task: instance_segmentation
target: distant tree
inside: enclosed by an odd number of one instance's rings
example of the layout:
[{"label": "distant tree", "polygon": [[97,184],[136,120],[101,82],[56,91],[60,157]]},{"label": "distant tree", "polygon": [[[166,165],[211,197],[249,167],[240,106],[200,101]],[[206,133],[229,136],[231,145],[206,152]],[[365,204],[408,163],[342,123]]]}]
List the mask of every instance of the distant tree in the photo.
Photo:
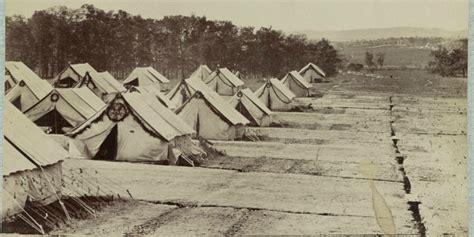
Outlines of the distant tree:
[{"label": "distant tree", "polygon": [[434,60],[429,63],[429,67],[433,73],[437,73],[444,77],[451,76],[456,76],[460,75],[466,78],[468,62],[467,40],[461,40],[461,46],[458,48],[452,50],[451,52],[447,49],[443,47],[439,47],[438,49],[431,52]]},{"label": "distant tree", "polygon": [[467,39],[463,39],[465,40],[460,40],[461,44],[462,45],[458,48],[451,51],[450,56],[452,62],[452,66],[453,70],[457,73],[461,73],[462,77],[466,77],[467,75],[468,61],[468,52],[467,47],[468,49],[468,44]]},{"label": "distant tree", "polygon": [[309,44],[306,50],[309,54],[308,61],[314,62],[329,76],[335,75],[343,60],[336,49],[331,44],[329,41],[323,38],[323,39],[319,41],[315,44]]},{"label": "distant tree", "polygon": [[383,67],[385,59],[385,54],[383,53],[377,53],[376,58],[377,56],[376,60],[378,65],[380,69]]},{"label": "distant tree", "polygon": [[370,71],[373,71],[373,69],[375,66],[375,64],[373,60],[374,59],[374,55],[372,53],[368,52],[366,52],[365,55],[365,62]]},{"label": "distant tree", "polygon": [[117,78],[124,78],[136,66],[153,66],[170,79],[179,79],[189,76],[199,64],[206,64],[213,69],[218,66],[240,71],[249,78],[280,77],[289,71],[302,67],[309,62],[317,63],[329,76],[336,74],[342,60],[338,52],[328,40],[310,41],[303,35],[287,35],[270,27],[262,27],[258,29],[251,27],[239,27],[228,21],[211,21],[204,17],[188,16],[167,16],[161,19],[146,19],[122,10],[114,11],[104,11],[90,4],[86,4],[75,10],[61,6],[35,12],[30,18],[16,16],[6,17],[6,46],[5,54],[6,60],[23,61],[44,78],[52,78],[69,63],[77,63],[88,62],[99,71],[108,70]]}]

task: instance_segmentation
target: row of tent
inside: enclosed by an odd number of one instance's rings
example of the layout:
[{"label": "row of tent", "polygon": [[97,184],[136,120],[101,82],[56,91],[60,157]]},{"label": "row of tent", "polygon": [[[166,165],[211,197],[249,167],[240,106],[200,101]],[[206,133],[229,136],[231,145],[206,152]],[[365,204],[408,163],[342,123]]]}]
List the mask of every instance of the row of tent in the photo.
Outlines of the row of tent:
[{"label": "row of tent", "polygon": [[272,110],[286,111],[292,109],[293,99],[297,96],[308,96],[311,85],[296,71],[289,72],[282,80],[268,79],[255,93],[244,87],[244,83],[234,74],[225,68],[220,68],[213,72],[206,66],[200,66],[189,79],[183,80],[166,94],[161,91],[162,84],[170,83],[165,77],[150,67],[136,69],[123,81],[130,84],[122,85],[107,72],[99,73],[88,64],[72,64],[51,81],[56,87],[38,77],[35,73],[21,62],[7,62],[7,75],[14,85],[6,94],[6,98],[18,108],[38,126],[48,133],[67,135],[70,139],[66,143],[70,152],[75,152],[75,156],[93,159],[102,159],[167,160],[171,163],[176,163],[179,155],[188,156],[203,153],[197,147],[193,146],[190,138],[199,136],[206,139],[223,140],[233,140],[242,138],[246,126],[270,126]]},{"label": "row of tent", "polygon": [[[272,110],[290,110],[293,98],[309,96],[311,85],[305,77],[307,70],[289,72],[282,80],[268,79],[255,93],[244,87],[244,83],[234,74],[224,67],[213,72],[205,65],[199,67],[190,78],[183,80],[165,94],[162,90],[170,81],[151,67],[136,68],[121,84],[108,72],[98,72],[88,64],[72,64],[50,82],[42,79],[21,62],[7,62],[5,84],[6,92],[4,138],[4,178],[2,216],[5,218],[23,211],[27,199],[33,205],[47,205],[61,198],[61,189],[62,161],[68,157],[105,160],[151,161],[162,160],[173,165],[183,161],[193,164],[189,157],[205,155],[205,152],[190,138],[198,136],[208,139],[225,140],[241,139],[245,132],[245,126],[270,126]],[[61,134],[58,138],[45,133]]]}]

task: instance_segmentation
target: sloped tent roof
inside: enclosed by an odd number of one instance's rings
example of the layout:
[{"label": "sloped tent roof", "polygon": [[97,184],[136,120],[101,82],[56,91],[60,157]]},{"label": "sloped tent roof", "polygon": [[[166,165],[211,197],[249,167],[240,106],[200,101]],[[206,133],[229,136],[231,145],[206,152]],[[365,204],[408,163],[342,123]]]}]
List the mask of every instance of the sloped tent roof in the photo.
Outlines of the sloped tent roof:
[{"label": "sloped tent roof", "polygon": [[200,65],[191,75],[190,77],[197,77],[203,81],[207,79],[212,72],[212,70],[206,65]]},{"label": "sloped tent roof", "polygon": [[38,100],[44,98],[53,88],[47,81],[42,79],[37,75],[22,62],[16,62],[8,61],[5,63],[6,69],[10,74],[11,78],[17,83],[7,94],[14,92],[9,98],[15,97],[15,93],[18,93],[19,88],[17,89],[13,89],[19,85],[22,80],[27,87]]},{"label": "sloped tent roof", "polygon": [[98,73],[90,64],[86,63],[82,63],[80,64],[70,64],[69,67],[71,67],[75,73],[76,72],[80,77],[85,77],[87,72],[92,73]]},{"label": "sloped tent roof", "polygon": [[[136,119],[155,135],[167,141],[169,141],[178,136],[194,134],[194,130],[180,119],[170,110],[163,105],[155,98],[149,94],[136,92],[127,92],[120,95],[125,101],[132,116]],[[105,116],[106,107],[95,114],[95,115],[68,133],[68,134],[73,136],[79,133],[100,117]]]},{"label": "sloped tent roof", "polygon": [[[192,98],[196,92],[200,92],[203,98],[207,101],[209,106],[222,118],[229,123],[233,125],[242,124],[244,125],[250,123],[247,119],[228,103],[223,100],[222,97],[205,85],[200,79],[196,77],[192,77],[184,80],[184,85],[190,93]],[[191,99],[190,97],[181,107],[176,110],[177,115],[186,105]]]},{"label": "sloped tent roof", "polygon": [[[33,162],[37,166],[45,166],[54,164],[65,159],[70,155],[57,143],[48,137],[45,133],[9,102],[5,102],[4,113],[4,137],[7,142],[14,146],[14,148],[29,156],[29,160]],[[10,172],[20,171],[22,168],[19,169],[11,167]],[[5,163],[4,166],[11,165]]]},{"label": "sloped tent roof", "polygon": [[282,83],[285,83],[286,80],[294,80],[299,86],[303,88],[308,89],[312,88],[312,85],[305,80],[296,70],[290,72],[282,79]]},{"label": "sloped tent roof", "polygon": [[132,91],[135,90],[141,93],[148,93],[157,98],[163,105],[172,110],[175,110],[177,107],[177,105],[166,97],[160,90],[159,84],[157,83],[153,84],[155,85],[144,86],[134,87],[130,90]]},{"label": "sloped tent roof", "polygon": [[140,80],[138,85],[141,86],[149,85],[153,83],[168,83],[170,82],[167,78],[152,67],[136,67],[130,74],[123,82],[123,84],[127,84],[131,82],[136,79]]},{"label": "sloped tent roof", "polygon": [[250,89],[247,88],[239,90],[229,101],[229,104],[233,106],[234,108],[238,106],[239,102],[242,102],[242,105],[246,107],[246,109],[250,114],[253,118],[255,120],[259,120],[258,115],[252,113],[254,109],[255,108],[256,108],[264,115],[271,115],[273,112],[265,105],[262,102]]},{"label": "sloped tent roof", "polygon": [[205,81],[206,84],[208,84],[215,79],[216,79],[220,76],[224,76],[219,78],[221,78],[227,81],[223,82],[228,85],[230,87],[236,87],[243,86],[244,84],[238,77],[226,68],[219,68],[210,75]]},{"label": "sloped tent roof", "polygon": [[275,78],[271,78],[255,92],[255,93],[259,99],[263,93],[264,93],[266,89],[270,89],[274,91],[278,98],[278,99],[282,101],[282,102],[289,103],[296,97],[293,92],[292,92],[286,87],[277,79]]},{"label": "sloped tent roof", "polygon": [[[34,121],[35,121],[53,110],[58,111],[71,125],[75,126],[90,118],[99,111],[106,107],[106,104],[99,98],[88,88],[56,88],[49,93],[49,95],[44,98],[27,110],[25,111],[25,115]],[[53,101],[53,97],[57,97],[57,102]]]},{"label": "sloped tent roof", "polygon": [[126,91],[125,87],[116,80],[111,74],[106,71],[101,73],[95,72],[87,72],[83,79],[78,83],[76,87],[81,87],[86,85],[88,79],[90,79],[99,90],[106,94],[117,93]]},{"label": "sloped tent roof", "polygon": [[318,66],[313,63],[309,63],[300,70],[299,73],[302,74],[306,71],[310,69],[311,69],[317,72],[317,73],[323,77],[326,77],[326,73]]}]

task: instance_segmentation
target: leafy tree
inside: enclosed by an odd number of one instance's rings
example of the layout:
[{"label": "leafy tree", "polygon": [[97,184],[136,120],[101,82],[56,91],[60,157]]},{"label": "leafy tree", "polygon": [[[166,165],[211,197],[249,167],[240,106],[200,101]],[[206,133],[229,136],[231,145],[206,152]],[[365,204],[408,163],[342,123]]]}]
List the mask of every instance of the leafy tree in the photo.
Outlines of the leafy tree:
[{"label": "leafy tree", "polygon": [[384,64],[385,58],[385,54],[383,53],[377,53],[377,55],[375,56],[377,56],[376,60],[379,67],[380,68],[382,68]]},{"label": "leafy tree", "polygon": [[432,72],[439,74],[444,77],[449,76],[456,76],[460,75],[466,78],[468,63],[467,40],[461,40],[461,46],[452,50],[451,52],[447,49],[443,47],[438,48],[438,49],[431,52],[433,59],[429,64],[429,66]]},{"label": "leafy tree", "polygon": [[366,52],[365,55],[365,62],[367,66],[369,69],[369,70],[373,71],[373,69],[375,66],[375,64],[373,60],[374,58],[373,54],[369,52]]},{"label": "leafy tree", "polygon": [[212,68],[221,67],[228,67],[232,70],[238,70],[249,78],[280,77],[289,71],[301,68],[310,61],[317,64],[330,75],[334,75],[342,61],[336,49],[325,39],[317,42],[309,41],[302,35],[287,35],[270,27],[255,28],[251,27],[238,27],[228,21],[210,21],[204,17],[190,16],[167,16],[159,20],[142,18],[138,15],[132,15],[123,10],[107,12],[87,3],[77,9],[58,7],[37,11],[28,19],[21,16],[6,17],[6,60],[22,61],[35,70],[41,77],[52,78],[69,63],[77,63],[88,62],[99,71],[108,70],[118,78],[123,78],[136,66],[153,66],[170,79],[186,78],[199,64],[206,64]]}]

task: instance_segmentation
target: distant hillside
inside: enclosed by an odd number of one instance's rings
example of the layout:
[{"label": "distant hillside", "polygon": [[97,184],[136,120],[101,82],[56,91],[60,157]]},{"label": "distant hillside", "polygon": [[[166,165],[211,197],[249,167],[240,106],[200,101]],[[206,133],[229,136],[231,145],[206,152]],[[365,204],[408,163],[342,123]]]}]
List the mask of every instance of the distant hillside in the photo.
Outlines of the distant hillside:
[{"label": "distant hillside", "polygon": [[454,38],[468,38],[468,30],[458,31],[450,31],[438,28],[428,28],[406,27],[397,27],[395,28],[364,29],[333,31],[301,31],[289,32],[295,34],[306,34],[309,39],[316,40],[323,38],[329,39],[331,41],[342,41],[365,40],[370,40],[384,38],[397,37],[431,37]]}]

